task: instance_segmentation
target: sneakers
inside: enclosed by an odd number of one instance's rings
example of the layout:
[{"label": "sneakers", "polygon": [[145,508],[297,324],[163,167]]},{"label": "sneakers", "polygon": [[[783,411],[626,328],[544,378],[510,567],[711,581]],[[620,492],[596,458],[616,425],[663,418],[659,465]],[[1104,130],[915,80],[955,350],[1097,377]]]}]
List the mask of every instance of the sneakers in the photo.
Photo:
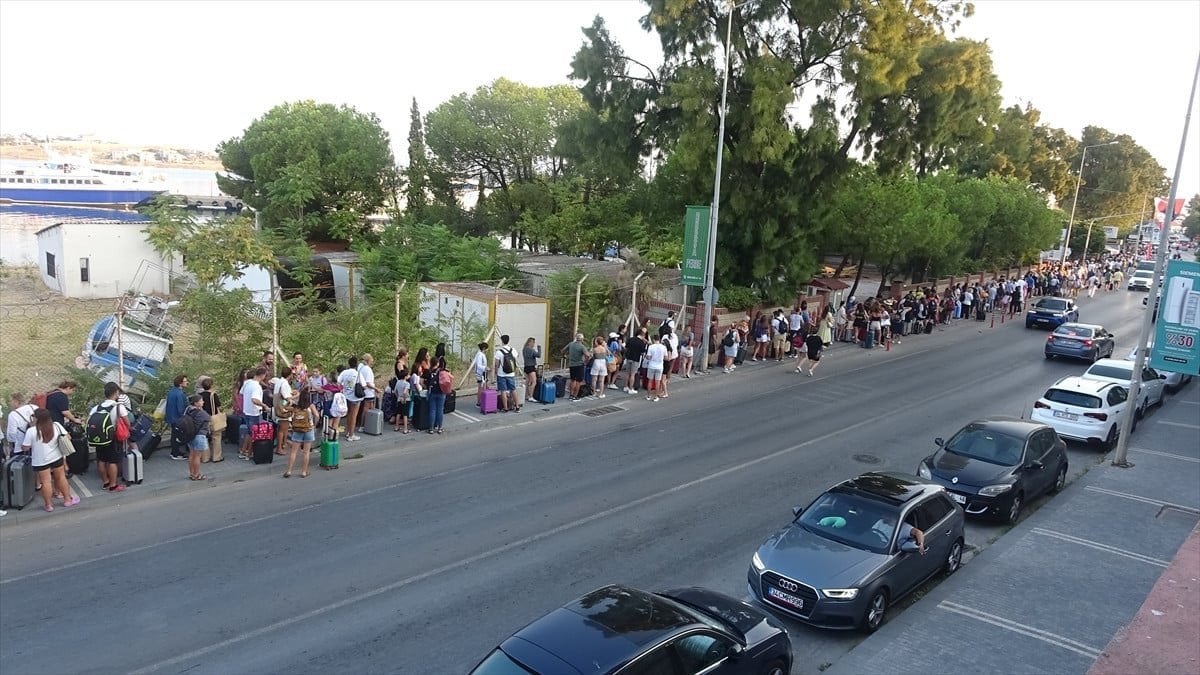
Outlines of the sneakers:
[{"label": "sneakers", "polygon": [[660,401],[660,398],[656,396],[652,399],[655,403],[656,402]]},{"label": "sneakers", "polygon": [[601,399],[606,398],[606,394],[602,393],[596,397]]},{"label": "sneakers", "polygon": [[633,393],[629,387],[624,387],[623,389],[624,393],[629,394]]},{"label": "sneakers", "polygon": [[0,509],[0,517],[6,516],[7,515],[7,511],[2,509]]},{"label": "sneakers", "polygon": [[610,384],[609,386],[608,384],[608,389],[613,390],[618,390],[619,388],[614,384]]},{"label": "sneakers", "polygon": [[171,453],[170,458],[170,459],[175,460],[179,460],[186,461],[188,457],[172,454]]},{"label": "sneakers", "polygon": [[814,375],[812,368],[807,371],[807,375],[811,377]]},{"label": "sneakers", "polygon": [[802,368],[800,367],[796,367],[795,372],[799,373],[802,372]]}]

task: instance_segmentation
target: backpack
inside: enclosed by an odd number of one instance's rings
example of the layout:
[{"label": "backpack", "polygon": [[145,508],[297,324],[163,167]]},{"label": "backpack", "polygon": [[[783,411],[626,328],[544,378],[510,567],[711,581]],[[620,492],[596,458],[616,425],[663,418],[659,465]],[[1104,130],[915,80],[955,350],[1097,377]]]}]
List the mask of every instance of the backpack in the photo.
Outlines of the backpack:
[{"label": "backpack", "polygon": [[185,444],[191,442],[198,434],[198,428],[195,420],[186,413],[174,422],[174,438],[181,444]]},{"label": "backpack", "polygon": [[112,406],[105,407],[98,405],[90,411],[86,426],[85,435],[88,446],[95,447],[106,447],[112,444],[115,438],[115,430],[112,418]]},{"label": "backpack", "polygon": [[511,347],[506,347],[501,350],[502,354],[502,369],[504,375],[515,375],[517,372],[517,364]]},{"label": "backpack", "polygon": [[668,321],[670,320],[664,320],[660,326],[658,331],[659,337],[664,337],[671,332],[671,327]]},{"label": "backpack", "polygon": [[330,414],[332,417],[339,418],[344,417],[348,412],[348,404],[344,393],[339,391],[334,394],[330,406]]},{"label": "backpack", "polygon": [[32,395],[30,402],[31,404],[38,408],[46,409],[48,395],[54,391]]},{"label": "backpack", "polygon": [[454,390],[453,375],[447,370],[441,370],[438,374],[438,384],[443,394],[449,394]]},{"label": "backpack", "polygon": [[293,409],[291,417],[291,430],[302,433],[307,432],[313,429],[313,422],[310,408],[301,409]]},{"label": "backpack", "polygon": [[736,341],[734,337],[732,331],[728,331],[725,336],[722,342],[723,346],[728,347],[733,347]]}]

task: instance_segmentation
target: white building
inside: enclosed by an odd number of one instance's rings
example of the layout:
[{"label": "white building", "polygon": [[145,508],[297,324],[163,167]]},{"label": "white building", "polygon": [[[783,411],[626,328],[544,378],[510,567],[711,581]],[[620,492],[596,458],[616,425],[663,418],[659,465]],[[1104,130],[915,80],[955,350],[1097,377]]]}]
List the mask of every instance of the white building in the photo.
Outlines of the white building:
[{"label": "white building", "polygon": [[476,341],[483,340],[492,326],[496,326],[497,334],[491,341],[493,345],[499,345],[498,335],[508,334],[511,338],[511,345],[518,350],[518,364],[520,349],[527,338],[532,337],[544,350],[548,349],[550,308],[548,299],[502,289],[497,292],[493,287],[475,282],[428,282],[420,284],[420,298],[419,319],[422,326],[436,329],[446,345],[448,354],[453,354],[468,362],[477,350]]},{"label": "white building", "polygon": [[82,299],[115,298],[131,290],[141,294],[169,294],[172,270],[182,270],[180,262],[161,257],[148,243],[144,230],[147,223],[100,220],[62,222],[37,231],[38,253],[37,261],[43,284],[66,297]]}]

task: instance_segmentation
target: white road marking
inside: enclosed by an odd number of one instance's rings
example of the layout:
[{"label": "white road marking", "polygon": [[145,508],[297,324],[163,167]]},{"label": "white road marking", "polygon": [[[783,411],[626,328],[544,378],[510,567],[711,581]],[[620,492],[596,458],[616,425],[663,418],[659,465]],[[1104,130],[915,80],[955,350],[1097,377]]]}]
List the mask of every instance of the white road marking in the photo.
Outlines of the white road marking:
[{"label": "white road marking", "polygon": [[481,421],[480,419],[456,410],[450,414],[464,420],[469,423],[476,423]]},{"label": "white road marking", "polygon": [[995,615],[948,601],[943,601],[937,607],[980,621],[1060,647],[1092,659],[1099,658],[1101,650],[1056,634],[1012,621]]},{"label": "white road marking", "polygon": [[1158,423],[1160,424],[1174,426],[1196,430],[1200,430],[1200,425],[1188,423],[1177,422],[1165,420],[1159,420]]},{"label": "white road marking", "polygon": [[[276,631],[411,585],[429,578],[462,568],[511,550],[523,548],[557,535],[634,508],[796,452],[811,445],[817,444],[864,426],[879,424],[881,418],[904,413],[929,404],[923,400],[918,400],[864,420],[763,456],[758,457],[590,515],[456,561],[343,599],[337,602],[288,618],[133,671],[129,675],[142,675],[197,658],[239,643],[257,638]],[[233,524],[202,533],[197,533],[99,558],[109,558],[170,543],[267,520],[276,516],[266,516],[244,523]],[[12,579],[0,581],[1,584],[35,576],[39,576],[89,562],[81,562]],[[973,381],[942,391],[947,394],[977,386]],[[367,495],[395,486],[386,486],[336,500]],[[330,502],[292,509],[291,513],[307,510]]]},{"label": "white road marking", "polygon": [[1140,448],[1131,448],[1133,451],[1146,454],[1150,454],[1174,459],[1196,463],[1200,463],[1200,458],[1192,457]]},{"label": "white road marking", "polygon": [[1161,507],[1167,506],[1179,510],[1200,515],[1200,509],[1193,507],[1163,501],[1132,494],[1107,489],[1094,486],[1088,486],[1083,489],[1090,491],[1119,497]]},{"label": "white road marking", "polygon": [[1168,567],[1170,563],[1166,561],[1108,545],[1067,534],[1035,526],[1032,530],[1033,533],[1058,539],[1064,541],[1123,556],[1135,560],[1164,568]]},{"label": "white road marking", "polygon": [[1200,401],[1190,400],[1178,400],[1179,403],[1187,404],[1192,405],[1200,405]]},{"label": "white road marking", "polygon": [[73,476],[71,480],[77,491],[85,498],[92,498],[93,494],[78,476]]}]

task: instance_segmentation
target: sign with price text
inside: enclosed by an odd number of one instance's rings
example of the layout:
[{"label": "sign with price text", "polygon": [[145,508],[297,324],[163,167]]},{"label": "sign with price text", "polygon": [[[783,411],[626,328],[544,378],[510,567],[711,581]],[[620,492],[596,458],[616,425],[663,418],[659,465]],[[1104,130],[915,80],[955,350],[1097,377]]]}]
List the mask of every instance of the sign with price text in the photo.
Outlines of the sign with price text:
[{"label": "sign with price text", "polygon": [[1200,263],[1180,260],[1168,260],[1159,297],[1155,339],[1150,361],[1151,367],[1160,370],[1195,375],[1200,375]]},{"label": "sign with price text", "polygon": [[710,207],[688,205],[686,209],[683,248],[683,254],[681,262],[681,285],[703,286],[705,275],[705,262],[707,257],[710,220]]}]

